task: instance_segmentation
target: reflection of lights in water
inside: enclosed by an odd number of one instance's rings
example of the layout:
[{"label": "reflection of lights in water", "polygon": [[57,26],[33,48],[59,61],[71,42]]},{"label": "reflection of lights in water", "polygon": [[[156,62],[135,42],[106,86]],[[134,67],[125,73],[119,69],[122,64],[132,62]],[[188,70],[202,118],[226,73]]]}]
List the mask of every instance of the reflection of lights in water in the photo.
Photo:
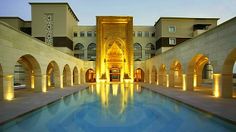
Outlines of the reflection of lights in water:
[{"label": "reflection of lights in water", "polygon": [[[134,87],[132,83],[126,84],[120,83],[122,84],[111,84],[101,83],[97,83],[96,86],[96,92],[99,97],[100,95],[100,99],[103,110],[103,112],[107,113],[111,113],[113,116],[115,111],[116,113],[117,111],[116,115],[122,115],[122,114],[125,110],[129,101],[132,102],[134,97]],[[116,101],[111,104],[108,103],[110,103],[109,100],[112,100]],[[117,97],[121,98],[117,100]],[[118,104],[115,103],[117,102]],[[110,91],[111,89],[111,93]],[[114,106],[115,105],[117,106]]]}]

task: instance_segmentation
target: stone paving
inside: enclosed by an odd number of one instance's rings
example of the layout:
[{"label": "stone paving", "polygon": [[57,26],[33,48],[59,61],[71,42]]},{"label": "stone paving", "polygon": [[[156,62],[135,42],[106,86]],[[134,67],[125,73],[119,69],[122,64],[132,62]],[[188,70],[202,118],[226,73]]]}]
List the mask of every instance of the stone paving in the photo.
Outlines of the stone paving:
[{"label": "stone paving", "polygon": [[198,109],[206,112],[221,118],[222,119],[229,121],[232,123],[236,124],[236,99],[217,98],[213,96],[191,91],[184,91],[180,89],[174,88],[169,88],[152,84],[144,83],[140,83],[140,85],[151,90],[174,99],[191,106]]},{"label": "stone paving", "polygon": [[56,88],[52,90],[53,89],[51,89],[45,93],[37,93],[27,90],[26,91],[22,90],[17,90],[16,93],[17,98],[16,98],[11,101],[0,101],[0,124],[2,124],[21,115],[25,114],[31,111],[39,108],[48,104],[61,98],[62,97],[66,96],[86,88],[89,86],[86,83],[85,85],[81,85],[70,87],[65,87],[62,89]]}]

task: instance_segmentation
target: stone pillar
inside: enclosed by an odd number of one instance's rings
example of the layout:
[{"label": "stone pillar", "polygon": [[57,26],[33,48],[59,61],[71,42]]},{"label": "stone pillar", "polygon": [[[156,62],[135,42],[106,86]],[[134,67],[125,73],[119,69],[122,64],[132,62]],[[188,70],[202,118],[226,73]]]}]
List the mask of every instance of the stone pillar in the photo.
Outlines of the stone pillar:
[{"label": "stone pillar", "polygon": [[[62,88],[61,85],[61,76],[59,75],[54,74],[54,82],[55,88]],[[63,87],[63,83],[62,81],[62,85]]]},{"label": "stone pillar", "polygon": [[43,75],[35,75],[34,78],[35,78],[34,81],[35,92],[46,92],[47,90],[47,82],[46,84],[47,80],[47,75],[45,74],[41,74]]},{"label": "stone pillar", "polygon": [[232,73],[228,74],[223,74],[219,75],[221,74],[216,75],[218,74],[213,74],[214,78],[214,85],[216,81],[216,85],[217,83],[217,76],[218,78],[219,92],[219,96],[225,98],[232,98],[233,94],[233,77]]},{"label": "stone pillar", "polygon": [[165,86],[168,87],[169,87],[169,74],[166,74],[166,82]]},{"label": "stone pillar", "polygon": [[144,47],[146,46],[142,46],[142,59],[143,60],[147,59],[146,58],[145,52],[145,48],[143,48]]},{"label": "stone pillar", "polygon": [[175,85],[175,81],[174,72],[171,71],[170,75],[169,76],[169,85],[170,87],[174,87]]},{"label": "stone pillar", "polygon": [[202,82],[202,73],[198,74],[196,76],[197,79],[196,80],[196,86],[200,86]]},{"label": "stone pillar", "polygon": [[84,59],[87,60],[88,59],[87,55],[88,51],[87,49],[85,50],[84,51]]},{"label": "stone pillar", "polygon": [[63,81],[63,74],[61,74],[60,76],[59,74],[60,80],[60,88],[64,88]]},{"label": "stone pillar", "polygon": [[3,95],[3,99],[6,100],[12,100],[14,97],[14,78],[12,74],[8,74],[6,75],[2,75],[1,80],[2,78],[2,84],[3,90],[0,91],[4,93],[2,94],[1,92],[1,95]]},{"label": "stone pillar", "polygon": [[159,85],[162,86],[163,86],[163,75],[161,74],[159,74]]},{"label": "stone pillar", "polygon": [[188,73],[186,76],[186,90],[191,91],[195,90],[194,89],[194,74],[192,73]]}]

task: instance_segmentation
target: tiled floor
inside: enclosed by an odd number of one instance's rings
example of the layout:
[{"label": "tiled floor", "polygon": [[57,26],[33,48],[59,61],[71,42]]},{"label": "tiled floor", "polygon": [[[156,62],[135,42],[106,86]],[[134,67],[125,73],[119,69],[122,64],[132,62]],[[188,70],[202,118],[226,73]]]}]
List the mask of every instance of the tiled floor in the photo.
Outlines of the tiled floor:
[{"label": "tiled floor", "polygon": [[210,95],[202,94],[198,92],[188,91],[182,91],[181,89],[173,88],[169,88],[155,85],[155,84],[140,83],[140,85],[144,87],[157,92],[164,95],[177,100],[194,107],[203,111],[205,111],[212,114],[232,122],[236,124],[236,99],[231,99],[217,98]]},{"label": "tiled floor", "polygon": [[29,90],[17,90],[16,93],[15,92],[17,98],[11,101],[0,101],[0,124],[9,120],[12,119],[16,118],[18,116],[33,110],[48,104],[49,103],[57,100],[64,96],[66,96],[83,89],[89,86],[87,85],[81,85],[77,86],[69,87],[65,87],[62,89],[51,89],[46,92],[47,93],[35,93]]}]

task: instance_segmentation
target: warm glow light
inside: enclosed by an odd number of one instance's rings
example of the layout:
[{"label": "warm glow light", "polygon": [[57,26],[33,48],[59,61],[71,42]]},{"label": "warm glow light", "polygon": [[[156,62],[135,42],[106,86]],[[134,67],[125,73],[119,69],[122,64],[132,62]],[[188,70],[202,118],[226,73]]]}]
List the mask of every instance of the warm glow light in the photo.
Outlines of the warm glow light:
[{"label": "warm glow light", "polygon": [[182,78],[183,90],[184,91],[186,91],[186,75],[184,74],[183,73]]},{"label": "warm glow light", "polygon": [[6,100],[10,101],[13,100],[14,96],[14,94],[12,93],[7,93],[6,98]]},{"label": "warm glow light", "polygon": [[63,88],[63,75],[60,75],[60,88]]},{"label": "warm glow light", "polygon": [[167,73],[166,78],[166,87],[169,87],[169,75]]},{"label": "warm glow light", "polygon": [[194,74],[193,82],[193,86],[196,87],[197,85],[197,76],[198,75]]},{"label": "warm glow light", "polygon": [[13,100],[14,96],[14,90],[13,79],[13,75],[7,75],[6,78],[7,83],[5,95],[5,99],[11,101],[9,100]]},{"label": "warm glow light", "polygon": [[113,96],[117,96],[118,92],[118,84],[113,84],[112,86],[112,90]]},{"label": "warm glow light", "polygon": [[42,86],[43,84],[42,92],[45,92],[43,93],[47,92],[47,86],[46,81],[47,83],[46,78],[47,80],[47,75],[43,75],[42,78],[43,82]]},{"label": "warm glow light", "polygon": [[49,84],[46,84],[50,87],[51,86],[51,82],[50,75],[47,75],[47,83]]},{"label": "warm glow light", "polygon": [[33,74],[31,77],[31,88],[34,89],[35,87],[35,78]]},{"label": "warm glow light", "polygon": [[215,74],[213,75],[214,83],[214,95],[215,97],[219,97],[220,95],[220,80],[219,82],[221,75],[222,74]]},{"label": "warm glow light", "polygon": [[159,81],[158,78],[156,84],[159,85]]}]

